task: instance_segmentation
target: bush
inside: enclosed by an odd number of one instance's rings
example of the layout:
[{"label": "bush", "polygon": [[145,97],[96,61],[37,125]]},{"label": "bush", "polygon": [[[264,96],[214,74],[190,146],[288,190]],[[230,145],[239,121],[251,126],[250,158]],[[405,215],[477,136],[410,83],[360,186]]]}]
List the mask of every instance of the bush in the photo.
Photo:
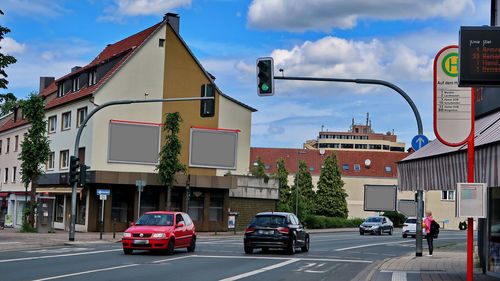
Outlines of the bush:
[{"label": "bush", "polygon": [[18,232],[25,233],[35,233],[37,232],[36,228],[32,227],[31,227],[29,223],[25,221],[23,221],[22,224],[21,230]]},{"label": "bush", "polygon": [[311,229],[317,229],[334,228],[357,227],[365,220],[357,218],[353,219],[347,219],[336,217],[330,217],[310,215],[305,218],[304,222],[307,223],[307,227]]},{"label": "bush", "polygon": [[394,227],[402,227],[402,225],[405,221],[406,220],[406,216],[396,211],[386,211],[388,212],[384,212],[383,215],[384,216],[388,217],[393,223]]}]

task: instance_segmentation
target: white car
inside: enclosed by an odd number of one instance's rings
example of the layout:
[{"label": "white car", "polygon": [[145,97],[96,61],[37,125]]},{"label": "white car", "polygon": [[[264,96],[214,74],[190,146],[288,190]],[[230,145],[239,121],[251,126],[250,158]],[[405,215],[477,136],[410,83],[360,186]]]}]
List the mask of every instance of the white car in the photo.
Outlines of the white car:
[{"label": "white car", "polygon": [[[403,238],[407,238],[408,236],[415,237],[416,235],[416,217],[410,217],[404,222],[402,230],[402,236]],[[426,233],[425,232],[425,228],[422,228],[422,234],[425,238]]]}]

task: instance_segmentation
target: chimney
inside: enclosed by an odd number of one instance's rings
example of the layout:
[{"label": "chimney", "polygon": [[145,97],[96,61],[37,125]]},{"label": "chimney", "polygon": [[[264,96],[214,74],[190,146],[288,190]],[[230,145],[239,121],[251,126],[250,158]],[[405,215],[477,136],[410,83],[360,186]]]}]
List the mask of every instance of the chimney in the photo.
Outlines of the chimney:
[{"label": "chimney", "polygon": [[80,66],[75,66],[71,68],[71,73],[75,72],[76,71],[82,67]]},{"label": "chimney", "polygon": [[172,13],[168,13],[164,16],[163,20],[167,22],[178,35],[179,33],[179,26],[180,18],[178,14]]},{"label": "chimney", "polygon": [[54,82],[55,78],[53,77],[40,77],[39,92],[40,93],[45,89],[53,82]]}]

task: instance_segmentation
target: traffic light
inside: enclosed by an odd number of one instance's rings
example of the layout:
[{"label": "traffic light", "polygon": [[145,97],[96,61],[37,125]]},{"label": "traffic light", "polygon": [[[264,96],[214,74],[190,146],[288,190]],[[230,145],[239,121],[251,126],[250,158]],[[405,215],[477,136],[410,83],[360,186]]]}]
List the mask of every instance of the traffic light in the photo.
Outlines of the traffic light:
[{"label": "traffic light", "polygon": [[200,112],[200,116],[203,117],[213,117],[215,113],[215,85],[211,84],[203,84],[201,88],[201,97],[214,97],[214,99],[210,100],[201,100]]},{"label": "traffic light", "polygon": [[272,57],[268,57],[262,58],[257,59],[257,73],[258,95],[261,96],[270,96],[274,95],[274,63]]},{"label": "traffic light", "polygon": [[79,178],[78,183],[79,186],[86,186],[90,181],[89,174],[87,170],[91,167],[84,164],[80,164]]},{"label": "traffic light", "polygon": [[78,174],[79,176],[78,166],[79,158],[74,156],[70,156],[70,165],[69,180],[70,184],[74,184],[74,183],[78,182]]}]

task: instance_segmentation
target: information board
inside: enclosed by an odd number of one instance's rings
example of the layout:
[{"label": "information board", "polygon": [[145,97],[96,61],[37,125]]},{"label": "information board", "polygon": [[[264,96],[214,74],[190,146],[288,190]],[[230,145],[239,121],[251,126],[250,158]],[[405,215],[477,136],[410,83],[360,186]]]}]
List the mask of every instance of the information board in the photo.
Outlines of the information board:
[{"label": "information board", "polygon": [[401,199],[398,204],[398,211],[408,217],[416,217],[417,215],[417,204],[415,200]]},{"label": "information board", "polygon": [[485,218],[487,213],[486,212],[486,207],[487,187],[485,183],[457,183],[456,212],[457,212],[456,217],[477,218]]},{"label": "information board", "polygon": [[481,26],[481,27],[460,27],[459,50],[460,60],[459,71],[459,76],[458,80],[460,86],[500,86],[500,27]]},{"label": "information board", "polygon": [[384,211],[395,211],[397,202],[397,189],[395,185],[364,185],[364,211],[377,211],[375,212]]},{"label": "information board", "polygon": [[238,136],[239,130],[204,128],[192,127],[190,133],[189,167],[211,168],[228,169],[237,170]]}]

